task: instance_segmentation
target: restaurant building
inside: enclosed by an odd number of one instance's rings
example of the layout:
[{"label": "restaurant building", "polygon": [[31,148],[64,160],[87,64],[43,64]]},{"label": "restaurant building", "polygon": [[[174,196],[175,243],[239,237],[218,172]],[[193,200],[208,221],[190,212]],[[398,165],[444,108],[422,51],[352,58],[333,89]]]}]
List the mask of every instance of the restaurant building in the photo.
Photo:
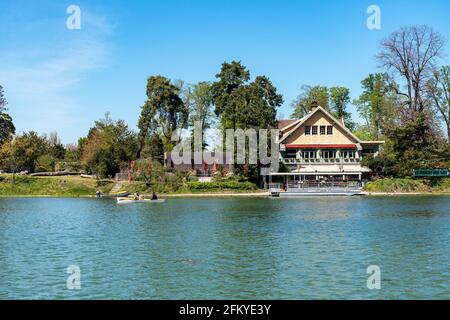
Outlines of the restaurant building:
[{"label": "restaurant building", "polygon": [[337,119],[322,107],[313,105],[309,113],[300,120],[280,120],[278,125],[280,132],[279,140],[280,146],[280,160],[284,167],[284,172],[275,172],[270,174],[269,179],[270,189],[274,195],[278,192],[292,193],[301,192],[350,193],[359,191],[364,180],[370,177],[371,170],[360,163],[365,156],[378,156],[379,148],[385,141],[364,141],[355,136],[346,126],[343,119]]}]

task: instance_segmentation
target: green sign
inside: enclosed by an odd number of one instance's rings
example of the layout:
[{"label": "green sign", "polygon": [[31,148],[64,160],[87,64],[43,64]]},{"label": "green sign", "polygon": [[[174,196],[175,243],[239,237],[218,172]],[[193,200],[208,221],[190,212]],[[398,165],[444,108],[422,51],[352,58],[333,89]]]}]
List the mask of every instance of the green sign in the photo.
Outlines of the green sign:
[{"label": "green sign", "polygon": [[449,176],[449,170],[447,169],[416,169],[418,170],[413,170],[413,176],[416,177],[445,177]]}]

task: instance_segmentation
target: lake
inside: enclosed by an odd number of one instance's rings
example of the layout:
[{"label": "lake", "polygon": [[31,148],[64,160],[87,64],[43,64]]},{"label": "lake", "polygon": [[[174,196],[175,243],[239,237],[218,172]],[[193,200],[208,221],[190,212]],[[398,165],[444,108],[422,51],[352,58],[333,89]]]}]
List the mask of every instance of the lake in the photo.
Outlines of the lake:
[{"label": "lake", "polygon": [[[0,299],[252,299],[450,299],[450,196],[402,196],[398,197],[337,197],[286,199],[254,198],[171,198],[164,204],[135,204],[117,205],[114,200],[92,199],[0,198]],[[367,267],[377,265],[381,272],[381,290],[369,290],[367,286]],[[79,267],[81,281],[79,290],[68,290],[67,283],[69,266]]]}]

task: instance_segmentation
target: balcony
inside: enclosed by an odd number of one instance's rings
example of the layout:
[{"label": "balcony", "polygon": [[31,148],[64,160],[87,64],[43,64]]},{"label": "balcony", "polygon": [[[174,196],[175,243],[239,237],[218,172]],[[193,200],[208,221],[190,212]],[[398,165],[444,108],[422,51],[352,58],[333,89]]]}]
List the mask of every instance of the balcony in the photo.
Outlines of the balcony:
[{"label": "balcony", "polygon": [[343,158],[327,159],[323,158],[311,159],[287,158],[283,158],[282,162],[286,165],[305,165],[326,164],[351,164],[360,163],[360,159],[358,158]]}]

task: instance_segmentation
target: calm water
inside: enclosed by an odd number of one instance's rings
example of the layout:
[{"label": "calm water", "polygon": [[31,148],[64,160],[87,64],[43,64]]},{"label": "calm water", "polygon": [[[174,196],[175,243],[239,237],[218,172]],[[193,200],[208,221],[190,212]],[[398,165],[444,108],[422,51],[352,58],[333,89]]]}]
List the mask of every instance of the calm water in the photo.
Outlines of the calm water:
[{"label": "calm water", "polygon": [[[257,198],[170,199],[164,204],[140,204],[118,205],[112,200],[76,199],[0,199],[0,299],[24,298],[65,299],[97,299],[120,298],[155,299],[232,299],[391,298],[429,298],[450,299],[450,197],[409,197],[271,199]],[[367,290],[366,268],[371,265],[381,266],[382,290]],[[81,268],[81,289],[73,291],[66,288],[67,268],[71,264]]]}]

